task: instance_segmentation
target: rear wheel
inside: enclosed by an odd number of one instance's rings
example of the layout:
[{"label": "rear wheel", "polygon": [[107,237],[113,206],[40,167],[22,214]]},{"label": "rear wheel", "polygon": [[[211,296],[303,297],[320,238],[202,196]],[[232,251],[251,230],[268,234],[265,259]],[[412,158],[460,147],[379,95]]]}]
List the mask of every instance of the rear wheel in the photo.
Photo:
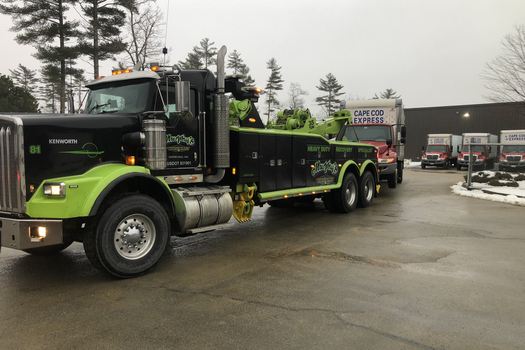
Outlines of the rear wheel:
[{"label": "rear wheel", "polygon": [[370,206],[373,200],[375,192],[375,186],[376,184],[374,175],[370,171],[366,171],[363,175],[360,180],[359,187],[359,198],[358,205],[363,208]]},{"label": "rear wheel", "polygon": [[421,164],[421,169],[426,169],[426,165],[425,164]]},{"label": "rear wheel", "polygon": [[86,254],[93,265],[117,277],[124,278],[133,277],[144,273],[154,266],[160,259],[169,246],[170,224],[168,216],[164,208],[156,201],[150,197],[143,195],[130,195],[119,200],[107,208],[100,218],[94,232],[86,233],[84,239],[84,246]]},{"label": "rear wheel", "polygon": [[354,210],[357,206],[359,196],[358,183],[356,178],[353,173],[347,173],[344,177],[341,187],[337,190],[333,190],[324,197],[325,206],[329,210],[333,212],[344,213],[348,213]]}]

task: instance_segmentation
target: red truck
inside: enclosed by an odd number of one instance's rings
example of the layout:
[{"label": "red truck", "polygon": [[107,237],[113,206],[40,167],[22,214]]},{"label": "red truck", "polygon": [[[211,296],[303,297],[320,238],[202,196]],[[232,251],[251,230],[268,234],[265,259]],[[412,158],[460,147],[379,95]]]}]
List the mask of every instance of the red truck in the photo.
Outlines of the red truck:
[{"label": "red truck", "polygon": [[365,100],[347,101],[346,108],[352,112],[352,125],[354,132],[349,141],[357,141],[370,144],[376,146],[378,151],[380,180],[387,181],[389,188],[395,188],[398,184],[402,183],[403,177],[405,145],[406,137],[405,116],[402,101],[401,99],[374,99],[370,100]]}]

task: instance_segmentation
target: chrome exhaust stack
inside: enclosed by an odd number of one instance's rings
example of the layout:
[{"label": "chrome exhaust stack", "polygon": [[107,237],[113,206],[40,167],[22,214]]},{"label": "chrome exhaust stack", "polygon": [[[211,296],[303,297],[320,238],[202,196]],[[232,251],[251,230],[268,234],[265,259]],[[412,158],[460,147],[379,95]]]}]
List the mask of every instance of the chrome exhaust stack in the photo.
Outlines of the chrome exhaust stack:
[{"label": "chrome exhaust stack", "polygon": [[205,182],[216,183],[221,181],[225,173],[225,169],[230,168],[230,151],[229,147],[230,143],[229,124],[228,118],[229,108],[228,100],[225,94],[225,59],[227,51],[226,46],[222,46],[218,52],[217,57],[217,87],[214,102],[215,113],[213,123],[214,128],[213,159],[213,165],[217,170],[215,174],[210,175],[205,178]]}]

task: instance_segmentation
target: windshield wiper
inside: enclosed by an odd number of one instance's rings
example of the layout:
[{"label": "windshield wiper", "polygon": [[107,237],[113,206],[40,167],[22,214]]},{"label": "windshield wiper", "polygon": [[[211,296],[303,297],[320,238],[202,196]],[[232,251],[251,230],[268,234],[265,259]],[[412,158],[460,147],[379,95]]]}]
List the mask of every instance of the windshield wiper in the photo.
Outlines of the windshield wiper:
[{"label": "windshield wiper", "polygon": [[95,104],[88,112],[88,114],[92,112],[95,109],[97,109],[104,106],[108,106],[110,104],[108,103],[104,103],[102,104]]}]

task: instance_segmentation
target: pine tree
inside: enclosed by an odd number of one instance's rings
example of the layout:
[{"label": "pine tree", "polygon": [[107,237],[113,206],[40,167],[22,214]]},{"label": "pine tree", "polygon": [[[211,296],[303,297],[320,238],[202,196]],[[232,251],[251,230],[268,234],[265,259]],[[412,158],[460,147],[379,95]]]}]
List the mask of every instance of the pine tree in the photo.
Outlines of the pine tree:
[{"label": "pine tree", "polygon": [[267,97],[266,100],[268,108],[267,109],[267,123],[269,123],[271,114],[274,110],[273,107],[279,105],[279,101],[277,99],[277,92],[283,89],[283,81],[281,74],[281,68],[277,63],[276,58],[271,58],[267,63],[267,67],[270,71],[270,75],[267,81],[266,90]]},{"label": "pine tree", "polygon": [[17,33],[16,38],[17,42],[21,44],[31,45],[35,47],[37,51],[35,57],[44,62],[59,65],[60,69],[60,86],[58,87],[60,98],[60,112],[65,112],[66,94],[65,90],[66,82],[66,62],[70,59],[76,59],[79,55],[77,47],[66,45],[69,43],[74,45],[75,39],[78,35],[78,23],[65,17],[69,7],[76,0],[2,0],[2,4],[0,4],[0,13],[6,14],[12,16],[14,25],[11,29]]},{"label": "pine tree", "polygon": [[7,76],[3,75],[0,75],[0,112],[38,112],[38,103],[35,97],[27,90],[19,86],[15,86],[13,80]]},{"label": "pine tree", "polygon": [[192,51],[193,52],[189,52],[185,61],[179,61],[179,65],[184,69],[202,69],[203,67],[203,61],[202,63],[201,58],[199,55]]},{"label": "pine tree", "polygon": [[216,63],[216,59],[217,49],[214,42],[211,42],[209,38],[205,38],[200,41],[199,46],[194,47],[193,52],[198,55],[200,59],[203,63],[206,70],[209,66]]},{"label": "pine tree", "polygon": [[380,99],[378,98],[385,99],[396,99],[400,98],[400,95],[394,90],[390,88],[387,88],[386,90],[382,92],[378,95],[377,92],[374,96],[373,99]]},{"label": "pine tree", "polygon": [[242,60],[241,55],[237,50],[233,50],[228,56],[228,60],[227,67],[233,70],[233,74],[235,75],[239,74],[241,69],[244,65],[243,58]]},{"label": "pine tree", "polygon": [[38,81],[37,74],[36,70],[32,70],[25,66],[20,63],[17,68],[13,70],[9,69],[11,78],[16,86],[20,87],[32,94],[35,92],[38,87]]},{"label": "pine tree", "polygon": [[126,49],[126,45],[120,37],[122,27],[124,26],[126,17],[125,13],[119,5],[119,3],[112,0],[82,0],[78,2],[82,10],[83,18],[88,22],[81,35],[81,39],[79,44],[79,48],[82,54],[86,55],[92,60],[95,79],[99,77],[99,63],[110,58]]},{"label": "pine tree", "polygon": [[336,107],[340,104],[341,100],[337,98],[345,93],[339,91],[344,87],[339,83],[336,78],[331,72],[326,75],[326,79],[321,78],[319,86],[316,86],[319,90],[326,93],[326,94],[316,98],[316,102],[321,106],[325,108],[329,117],[331,115],[336,112]]},{"label": "pine tree", "polygon": [[57,113],[57,103],[60,99],[59,91],[60,81],[60,69],[56,65],[50,64],[45,64],[41,69],[40,76],[41,76],[40,80],[41,84],[39,94],[39,98],[43,103],[44,109],[46,112]]}]

